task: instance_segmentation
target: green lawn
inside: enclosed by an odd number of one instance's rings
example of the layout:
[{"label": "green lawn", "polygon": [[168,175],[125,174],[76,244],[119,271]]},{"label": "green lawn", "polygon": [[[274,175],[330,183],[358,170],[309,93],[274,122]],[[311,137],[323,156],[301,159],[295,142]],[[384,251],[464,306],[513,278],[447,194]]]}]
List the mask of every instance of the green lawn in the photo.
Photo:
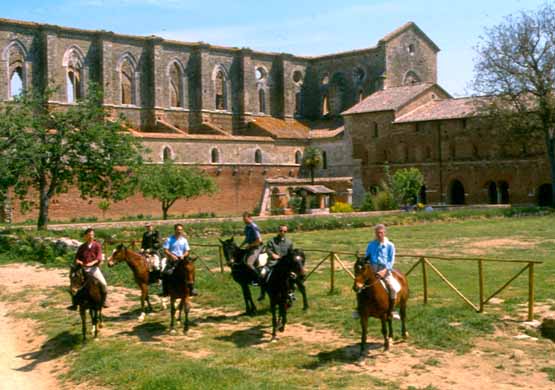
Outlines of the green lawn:
[{"label": "green lawn", "polygon": [[[228,314],[244,310],[239,286],[232,281],[229,273],[219,274],[217,251],[211,248],[200,248],[193,245],[217,243],[216,237],[205,235],[189,239],[195,251],[214,273],[207,272],[202,263],[197,263],[197,283],[201,295],[193,300],[199,309],[193,317],[192,336],[167,336],[168,315],[160,312],[142,324],[131,323],[131,329],[86,345],[80,343],[77,315],[68,324],[66,312],[47,308],[67,302],[67,297],[60,289],[52,290],[44,305],[28,315],[41,321],[43,330],[63,348],[80,351],[69,358],[71,369],[68,379],[89,380],[99,385],[125,389],[179,389],[184,388],[231,389],[361,388],[398,389],[400,382],[383,380],[376,372],[350,372],[335,368],[356,361],[356,344],[360,337],[358,322],[351,318],[355,300],[350,277],[344,272],[336,272],[335,291],[330,292],[330,269],[327,261],[306,281],[311,308],[303,313],[299,301],[289,311],[289,322],[309,329],[328,331],[339,339],[353,341],[349,347],[339,346],[337,340],[316,340],[308,343],[301,338],[286,337],[276,344],[267,344],[262,340],[269,330],[270,318],[267,301],[260,305],[260,314],[252,318]],[[392,226],[387,235],[396,245],[398,254],[417,254],[435,256],[503,258],[544,261],[536,269],[536,299],[541,302],[554,299],[555,271],[555,217],[551,214],[545,216],[480,218]],[[451,351],[462,354],[470,350],[478,337],[492,337],[501,316],[508,315],[520,320],[525,317],[528,281],[526,272],[498,297],[505,300],[502,305],[487,305],[483,314],[475,313],[429,271],[429,305],[422,305],[422,271],[418,267],[409,277],[411,295],[408,312],[409,343],[411,348]],[[290,233],[296,247],[351,252],[362,251],[373,235],[372,227]],[[478,296],[477,265],[471,261],[447,261],[431,260],[464,294],[477,303]],[[486,263],[484,267],[486,297],[524,266],[506,263]],[[111,285],[133,286],[130,272],[124,264],[104,271]],[[377,341],[381,338],[378,321],[370,321],[370,337]],[[405,271],[418,259],[401,257],[397,261],[398,268]],[[324,254],[308,252],[307,268],[312,269]],[[202,314],[203,308],[217,310],[221,315]],[[354,256],[339,255],[351,267]],[[138,298],[129,301],[131,309],[138,309]],[[122,326],[122,321],[108,322],[108,327]],[[399,324],[395,323],[395,332],[399,335]]]}]

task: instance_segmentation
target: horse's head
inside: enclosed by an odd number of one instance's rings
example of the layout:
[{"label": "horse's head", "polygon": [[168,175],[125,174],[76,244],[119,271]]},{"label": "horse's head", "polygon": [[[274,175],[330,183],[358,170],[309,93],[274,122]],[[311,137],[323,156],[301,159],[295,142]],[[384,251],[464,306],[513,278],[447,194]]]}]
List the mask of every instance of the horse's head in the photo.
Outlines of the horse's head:
[{"label": "horse's head", "polygon": [[292,264],[293,269],[292,270],[296,275],[302,279],[304,279],[306,273],[305,272],[305,267],[304,269],[306,259],[304,251],[300,249],[293,249],[290,253]]},{"label": "horse's head", "polygon": [[127,247],[123,244],[119,244],[113,251],[109,258],[108,259],[108,266],[111,267],[122,261],[125,261],[127,254]]},{"label": "horse's head", "polygon": [[222,246],[224,256],[227,264],[229,265],[234,263],[240,261],[240,258],[238,257],[238,253],[240,250],[239,246],[235,242],[233,237],[225,240],[219,239]]},{"label": "horse's head", "polygon": [[75,294],[81,287],[85,283],[85,279],[86,275],[81,265],[75,264],[70,267],[69,277],[70,279],[70,290],[71,294]]},{"label": "horse's head", "polygon": [[372,269],[366,257],[358,256],[354,266],[354,273],[355,277],[354,281],[353,290],[358,293],[359,293],[370,283],[374,276]]}]

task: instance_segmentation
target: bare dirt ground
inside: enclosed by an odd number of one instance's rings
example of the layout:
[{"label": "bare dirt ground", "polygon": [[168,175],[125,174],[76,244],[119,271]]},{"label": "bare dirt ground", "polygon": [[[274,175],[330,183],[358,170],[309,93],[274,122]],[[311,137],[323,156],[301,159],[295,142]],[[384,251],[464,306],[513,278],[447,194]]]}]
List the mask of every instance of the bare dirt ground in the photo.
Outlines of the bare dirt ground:
[{"label": "bare dirt ground", "polygon": [[[477,342],[476,348],[464,355],[441,351],[416,349],[409,341],[395,343],[389,353],[381,352],[381,340],[369,340],[371,349],[367,359],[358,362],[352,357],[358,354],[357,340],[348,339],[333,330],[309,327],[301,324],[289,324],[278,342],[285,346],[289,343],[300,343],[308,354],[324,360],[330,355],[341,355],[346,358],[333,363],[329,369],[356,372],[366,372],[384,380],[398,382],[402,389],[454,389],[459,390],[474,389],[555,389],[555,382],[549,381],[547,374],[540,371],[541,367],[555,367],[555,343],[523,336],[522,322],[508,318],[497,326],[497,333]],[[59,382],[57,376],[67,370],[67,354],[57,354],[49,350],[47,337],[39,333],[34,321],[16,316],[26,306],[40,303],[49,289],[67,285],[67,275],[57,270],[48,270],[22,265],[0,266],[0,291],[3,298],[0,302],[0,389],[24,389],[95,388],[87,384],[77,385]],[[137,303],[138,291],[121,288],[110,288],[110,308],[105,312],[108,316],[126,311]],[[116,324],[109,323],[102,331],[102,338],[119,337],[137,326],[137,318],[134,312]],[[234,317],[239,314],[213,308],[209,309],[193,306],[191,314],[193,318],[224,316]],[[218,323],[219,330],[232,332],[248,330],[252,323]],[[269,327],[263,327],[259,342],[254,347],[265,348],[270,345]],[[212,355],[212,351],[204,349],[185,353],[188,357],[202,358]],[[10,299],[25,289],[33,288],[34,293],[26,296],[24,300]],[[540,305],[538,312],[547,315],[553,314],[552,304]],[[194,327],[186,338],[196,338],[202,336],[202,327]],[[161,335],[160,345],[167,346],[171,342]],[[526,311],[525,306],[521,315],[524,320]],[[178,342],[183,336],[179,336],[173,342]]]}]

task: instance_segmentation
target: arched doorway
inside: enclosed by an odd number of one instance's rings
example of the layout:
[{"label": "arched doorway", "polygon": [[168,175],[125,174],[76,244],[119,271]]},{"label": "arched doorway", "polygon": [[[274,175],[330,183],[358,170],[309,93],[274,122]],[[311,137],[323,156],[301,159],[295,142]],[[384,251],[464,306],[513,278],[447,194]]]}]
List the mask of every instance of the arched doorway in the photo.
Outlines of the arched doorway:
[{"label": "arched doorway", "polygon": [[504,204],[508,204],[509,202],[509,184],[505,181],[500,181],[498,184],[498,196],[499,203]]},{"label": "arched doorway", "polygon": [[418,202],[425,204],[427,204],[427,200],[426,187],[425,185],[422,185],[419,192],[418,198]]},{"label": "arched doorway", "polygon": [[456,179],[450,183],[449,190],[449,202],[450,204],[459,205],[465,204],[465,193],[463,184],[458,180]]},{"label": "arched doorway", "polygon": [[497,204],[497,186],[495,182],[491,181],[486,184],[488,195],[488,203],[491,204]]},{"label": "arched doorway", "polygon": [[551,184],[545,183],[547,184],[542,184],[538,189],[538,205],[544,207],[553,205],[553,196],[552,191]]}]

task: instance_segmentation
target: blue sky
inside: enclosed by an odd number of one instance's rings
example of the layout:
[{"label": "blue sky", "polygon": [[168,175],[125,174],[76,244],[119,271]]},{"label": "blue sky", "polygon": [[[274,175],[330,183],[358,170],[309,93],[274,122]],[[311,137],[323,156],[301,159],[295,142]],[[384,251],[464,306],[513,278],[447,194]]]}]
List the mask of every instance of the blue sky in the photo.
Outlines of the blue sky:
[{"label": "blue sky", "polygon": [[506,15],[525,9],[537,9],[545,0],[441,0],[394,0],[348,0],[338,1],[320,0],[296,1],[286,0],[267,2],[246,0],[242,1],[140,0],[26,0],[22,1],[0,1],[0,17],[48,23],[88,29],[102,29],[121,33],[141,35],[154,35],[186,41],[203,41],[214,44],[304,55],[317,55],[374,46],[381,37],[408,21],[414,21],[441,49],[438,63],[439,83],[454,96],[463,96],[471,92],[469,84],[473,76],[474,48],[485,27],[500,23]]}]

